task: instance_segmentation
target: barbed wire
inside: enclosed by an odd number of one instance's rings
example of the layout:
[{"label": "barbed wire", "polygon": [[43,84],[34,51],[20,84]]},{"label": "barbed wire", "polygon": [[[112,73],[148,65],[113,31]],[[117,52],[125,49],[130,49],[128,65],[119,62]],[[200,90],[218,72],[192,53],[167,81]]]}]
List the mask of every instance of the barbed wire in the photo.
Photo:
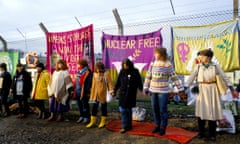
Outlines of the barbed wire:
[{"label": "barbed wire", "polygon": [[[131,35],[135,34],[146,33],[154,31],[162,27],[179,26],[186,26],[204,25],[218,22],[225,21],[233,19],[233,15],[234,11],[232,10],[220,10],[222,11],[217,11],[204,13],[194,14],[179,16],[172,16],[164,18],[156,17],[155,19],[151,20],[143,20],[136,22],[131,22],[124,24],[124,34],[127,35]],[[117,25],[113,23],[110,24],[105,26],[97,25],[99,26],[94,26],[94,44],[96,52],[101,52],[101,41],[100,43],[102,32],[103,32],[117,35],[118,33]],[[39,30],[42,34],[40,37],[37,33],[34,37],[27,37],[26,41],[29,48],[27,49],[34,50],[39,49],[42,51],[46,51],[46,45],[44,33]],[[8,41],[8,44],[10,48],[19,48],[25,49],[24,40],[16,40],[14,41]],[[170,32],[167,30],[164,31],[164,36],[167,39],[170,37]],[[165,39],[165,43],[170,43],[170,40],[166,40]],[[75,22],[75,26],[77,27],[77,25]]]}]

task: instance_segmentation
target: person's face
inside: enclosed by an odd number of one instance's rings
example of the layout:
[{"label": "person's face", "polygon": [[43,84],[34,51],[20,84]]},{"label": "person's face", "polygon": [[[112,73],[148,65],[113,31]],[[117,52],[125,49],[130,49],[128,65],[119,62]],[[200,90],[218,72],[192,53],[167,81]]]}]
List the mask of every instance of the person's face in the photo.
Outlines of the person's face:
[{"label": "person's face", "polygon": [[37,67],[37,72],[40,73],[42,72],[42,68],[41,67]]},{"label": "person's face", "polygon": [[4,72],[4,70],[1,66],[0,68],[0,72]]},{"label": "person's face", "polygon": [[200,55],[200,59],[202,63],[206,63],[210,62],[210,58],[206,56],[202,55],[201,57]]},{"label": "person's face", "polygon": [[79,70],[83,69],[83,65],[79,64],[76,66],[78,66],[78,70]]},{"label": "person's face", "polygon": [[17,67],[18,72],[22,72],[23,68],[23,66],[18,66],[20,67]]},{"label": "person's face", "polygon": [[125,70],[129,69],[129,66],[127,64],[123,64],[123,69]]},{"label": "person's face", "polygon": [[155,52],[154,55],[154,56],[156,60],[160,60],[161,57],[160,54]]},{"label": "person's face", "polygon": [[58,63],[58,65],[57,65],[59,69],[62,69],[63,68],[63,64],[62,63]]},{"label": "person's face", "polygon": [[98,74],[100,70],[97,68],[96,67],[96,71]]}]

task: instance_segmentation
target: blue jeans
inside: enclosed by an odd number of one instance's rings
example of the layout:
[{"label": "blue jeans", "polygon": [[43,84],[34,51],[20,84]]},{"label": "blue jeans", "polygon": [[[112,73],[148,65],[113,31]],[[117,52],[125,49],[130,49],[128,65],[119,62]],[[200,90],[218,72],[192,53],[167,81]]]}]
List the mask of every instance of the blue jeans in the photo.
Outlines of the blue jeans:
[{"label": "blue jeans", "polygon": [[151,96],[151,101],[153,113],[154,119],[154,123],[158,126],[167,127],[168,123],[168,111],[167,106],[169,97],[169,93],[152,93]]},{"label": "blue jeans", "polygon": [[132,127],[132,109],[130,108],[124,108],[120,106],[119,109],[121,114],[122,124],[122,128],[127,129],[131,129]]},{"label": "blue jeans", "polygon": [[84,96],[81,100],[78,96],[77,101],[77,102],[80,114],[80,117],[87,118],[89,119],[90,117],[90,107],[88,101],[89,103],[89,97],[88,96]]}]

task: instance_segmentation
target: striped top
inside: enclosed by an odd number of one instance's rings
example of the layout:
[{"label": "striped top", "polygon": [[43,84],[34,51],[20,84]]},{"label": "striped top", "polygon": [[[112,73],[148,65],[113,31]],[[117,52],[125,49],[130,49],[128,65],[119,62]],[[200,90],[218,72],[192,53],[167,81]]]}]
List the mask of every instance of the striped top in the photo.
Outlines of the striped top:
[{"label": "striped top", "polygon": [[144,84],[144,90],[147,90],[154,93],[168,93],[170,92],[169,85],[170,82],[174,83],[174,84],[178,89],[180,91],[184,90],[182,83],[179,79],[174,70],[173,66],[170,61],[162,62],[164,61],[155,61],[151,63],[146,76]]}]

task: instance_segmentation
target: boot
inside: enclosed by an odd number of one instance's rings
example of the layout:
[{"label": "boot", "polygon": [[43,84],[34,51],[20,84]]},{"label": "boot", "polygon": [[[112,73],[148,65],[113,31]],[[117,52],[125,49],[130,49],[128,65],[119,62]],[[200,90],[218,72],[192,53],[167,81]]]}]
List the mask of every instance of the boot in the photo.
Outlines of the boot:
[{"label": "boot", "polygon": [[101,116],[101,120],[99,126],[98,124],[98,128],[102,128],[105,127],[107,117],[105,116]]},{"label": "boot", "polygon": [[208,121],[209,127],[209,137],[206,139],[212,141],[216,141],[216,121]]},{"label": "boot", "polygon": [[198,126],[199,132],[197,137],[200,139],[205,137],[204,133],[205,129],[205,120],[200,120],[202,119],[198,118]]},{"label": "boot", "polygon": [[90,122],[86,127],[86,128],[90,128],[94,126],[96,123],[96,116],[91,116],[91,121]]}]

